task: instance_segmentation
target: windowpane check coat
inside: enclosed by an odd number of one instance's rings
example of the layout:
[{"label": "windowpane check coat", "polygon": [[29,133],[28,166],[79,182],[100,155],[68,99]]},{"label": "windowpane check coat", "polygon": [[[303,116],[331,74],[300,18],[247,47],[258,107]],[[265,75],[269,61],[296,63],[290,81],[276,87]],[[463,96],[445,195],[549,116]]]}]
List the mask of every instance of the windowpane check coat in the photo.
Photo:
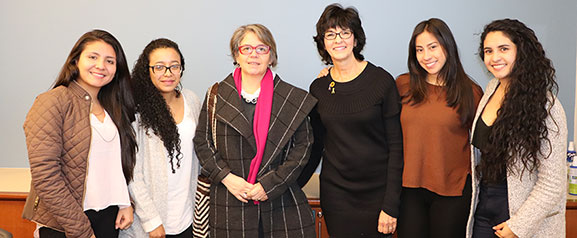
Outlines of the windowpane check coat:
[{"label": "windowpane check coat", "polygon": [[251,201],[245,204],[236,199],[220,181],[230,172],[247,180],[251,161],[256,153],[256,144],[252,126],[243,113],[243,105],[231,74],[219,84],[215,109],[216,127],[216,150],[212,138],[212,129],[209,127],[206,100],[203,104],[194,141],[196,153],[202,166],[202,172],[210,177],[212,182],[210,192],[210,229],[211,237],[258,237],[259,218],[262,223],[265,236],[277,238],[314,237],[314,220],[312,212],[305,195],[296,181],[308,161],[313,140],[313,135],[308,116],[317,100],[307,92],[282,81],[277,75],[274,79],[274,91],[269,130],[263,158],[256,180],[261,183],[268,197],[267,201],[255,204]]}]

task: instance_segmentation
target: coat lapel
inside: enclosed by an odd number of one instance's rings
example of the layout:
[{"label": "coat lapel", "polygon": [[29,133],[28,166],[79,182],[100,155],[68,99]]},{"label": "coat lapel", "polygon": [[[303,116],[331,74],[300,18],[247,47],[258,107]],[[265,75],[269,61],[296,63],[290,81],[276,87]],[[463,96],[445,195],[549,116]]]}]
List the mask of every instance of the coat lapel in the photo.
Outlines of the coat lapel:
[{"label": "coat lapel", "polygon": [[252,128],[248,120],[243,113],[244,108],[240,99],[238,90],[237,90],[231,73],[226,79],[219,84],[218,95],[216,110],[216,119],[221,121],[235,129],[238,132],[247,140],[256,151],[256,144]]},{"label": "coat lapel", "polygon": [[311,95],[303,91],[280,80],[280,77],[276,76],[275,83],[268,136],[265,150],[263,155],[263,159],[259,171],[259,176],[265,172],[266,168],[283,149],[292,137],[294,133],[301,124],[307,118],[308,114],[314,106],[316,101]]}]

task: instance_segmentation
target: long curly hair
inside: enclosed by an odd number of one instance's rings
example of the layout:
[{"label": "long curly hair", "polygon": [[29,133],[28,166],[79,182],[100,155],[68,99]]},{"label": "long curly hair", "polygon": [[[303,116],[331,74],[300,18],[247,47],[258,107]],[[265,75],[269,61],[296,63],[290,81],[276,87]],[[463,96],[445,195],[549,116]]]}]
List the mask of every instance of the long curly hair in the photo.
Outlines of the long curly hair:
[{"label": "long curly hair", "polygon": [[505,172],[516,173],[513,166],[520,161],[523,166],[521,173],[527,171],[531,173],[539,169],[541,156],[547,157],[552,151],[541,151],[542,143],[548,143],[550,148],[551,143],[548,137],[546,118],[550,115],[550,111],[558,91],[558,86],[555,80],[555,70],[550,59],[546,57],[545,52],[534,31],[518,20],[510,19],[501,19],[486,25],[482,34],[479,50],[480,57],[484,60],[484,40],[489,32],[501,32],[517,46],[517,52],[515,62],[509,76],[509,84],[500,109],[497,112],[497,117],[492,127],[486,151],[482,151],[483,157],[476,169],[485,182],[494,183],[504,178]]},{"label": "long curly hair", "polygon": [[[174,160],[176,160],[176,168],[180,168],[180,163],[182,156],[180,144],[180,138],[176,123],[164,98],[152,82],[150,75],[149,58],[150,54],[155,50],[161,48],[171,48],[178,52],[180,59],[180,63],[182,67],[181,76],[185,68],[185,60],[177,44],[169,39],[161,38],[152,41],[147,45],[139,57],[132,72],[134,95],[136,103],[136,111],[140,116],[140,126],[146,129],[151,129],[162,141],[167,151],[171,166],[172,173],[176,173]],[[181,94],[179,88],[175,88],[176,96],[180,97]]]},{"label": "long curly hair", "polygon": [[131,124],[135,119],[135,103],[133,99],[130,83],[130,76],[125,54],[120,43],[113,35],[106,31],[96,29],[82,35],[73,47],[58,76],[53,85],[53,89],[62,85],[67,87],[71,82],[77,80],[79,76],[79,71],[77,64],[80,56],[86,45],[92,42],[99,41],[105,42],[114,49],[116,56],[116,72],[111,82],[103,86],[99,91],[97,96],[98,100],[102,106],[110,115],[112,120],[118,129],[120,137],[121,149],[121,158],[123,173],[127,184],[132,180],[135,163],[136,142],[135,133]]},{"label": "long curly hair", "polygon": [[470,128],[476,109],[472,85],[475,84],[468,76],[465,72],[461,63],[456,42],[451,31],[443,20],[436,18],[432,18],[421,22],[415,27],[409,44],[408,65],[410,76],[410,88],[407,95],[401,95],[404,103],[409,103],[414,106],[426,100],[427,92],[427,84],[426,80],[428,73],[419,63],[416,54],[416,38],[424,32],[428,32],[435,36],[446,55],[446,62],[439,72],[439,78],[445,83],[446,101],[448,107],[456,108],[460,118],[461,125],[466,128]]}]

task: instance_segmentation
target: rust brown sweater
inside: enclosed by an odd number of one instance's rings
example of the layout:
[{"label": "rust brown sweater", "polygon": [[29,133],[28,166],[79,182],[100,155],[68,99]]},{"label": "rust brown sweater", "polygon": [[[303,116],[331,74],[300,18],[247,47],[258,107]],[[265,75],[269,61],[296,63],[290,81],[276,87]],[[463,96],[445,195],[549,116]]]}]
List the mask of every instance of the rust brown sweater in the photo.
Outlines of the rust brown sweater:
[{"label": "rust brown sweater", "polygon": [[[470,172],[470,163],[469,128],[462,128],[456,108],[448,107],[446,101],[446,93],[442,87],[429,84],[427,90],[427,99],[418,105],[403,104],[401,112],[401,121],[403,137],[404,156],[403,187],[418,188],[423,188],[444,196],[461,196],[467,176]],[[409,89],[409,74],[403,74],[397,78],[396,83],[400,95],[405,95]],[[475,99],[475,106],[477,106],[483,93],[481,88],[473,83],[473,91]]]}]

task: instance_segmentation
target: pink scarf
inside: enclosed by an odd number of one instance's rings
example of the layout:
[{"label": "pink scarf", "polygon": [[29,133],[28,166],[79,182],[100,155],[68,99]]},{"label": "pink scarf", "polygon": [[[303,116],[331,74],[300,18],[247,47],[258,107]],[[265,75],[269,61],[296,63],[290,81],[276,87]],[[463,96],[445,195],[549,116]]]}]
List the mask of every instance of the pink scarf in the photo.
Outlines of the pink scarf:
[{"label": "pink scarf", "polygon": [[[253,132],[256,140],[257,152],[254,158],[252,159],[247,182],[255,184],[257,175],[262,161],[267,138],[271,115],[274,84],[272,73],[270,69],[268,69],[261,81],[261,89],[256,106],[253,123]],[[241,68],[237,68],[234,72],[233,76],[240,98],[242,89],[242,79]],[[255,204],[259,203],[255,200]]]}]

